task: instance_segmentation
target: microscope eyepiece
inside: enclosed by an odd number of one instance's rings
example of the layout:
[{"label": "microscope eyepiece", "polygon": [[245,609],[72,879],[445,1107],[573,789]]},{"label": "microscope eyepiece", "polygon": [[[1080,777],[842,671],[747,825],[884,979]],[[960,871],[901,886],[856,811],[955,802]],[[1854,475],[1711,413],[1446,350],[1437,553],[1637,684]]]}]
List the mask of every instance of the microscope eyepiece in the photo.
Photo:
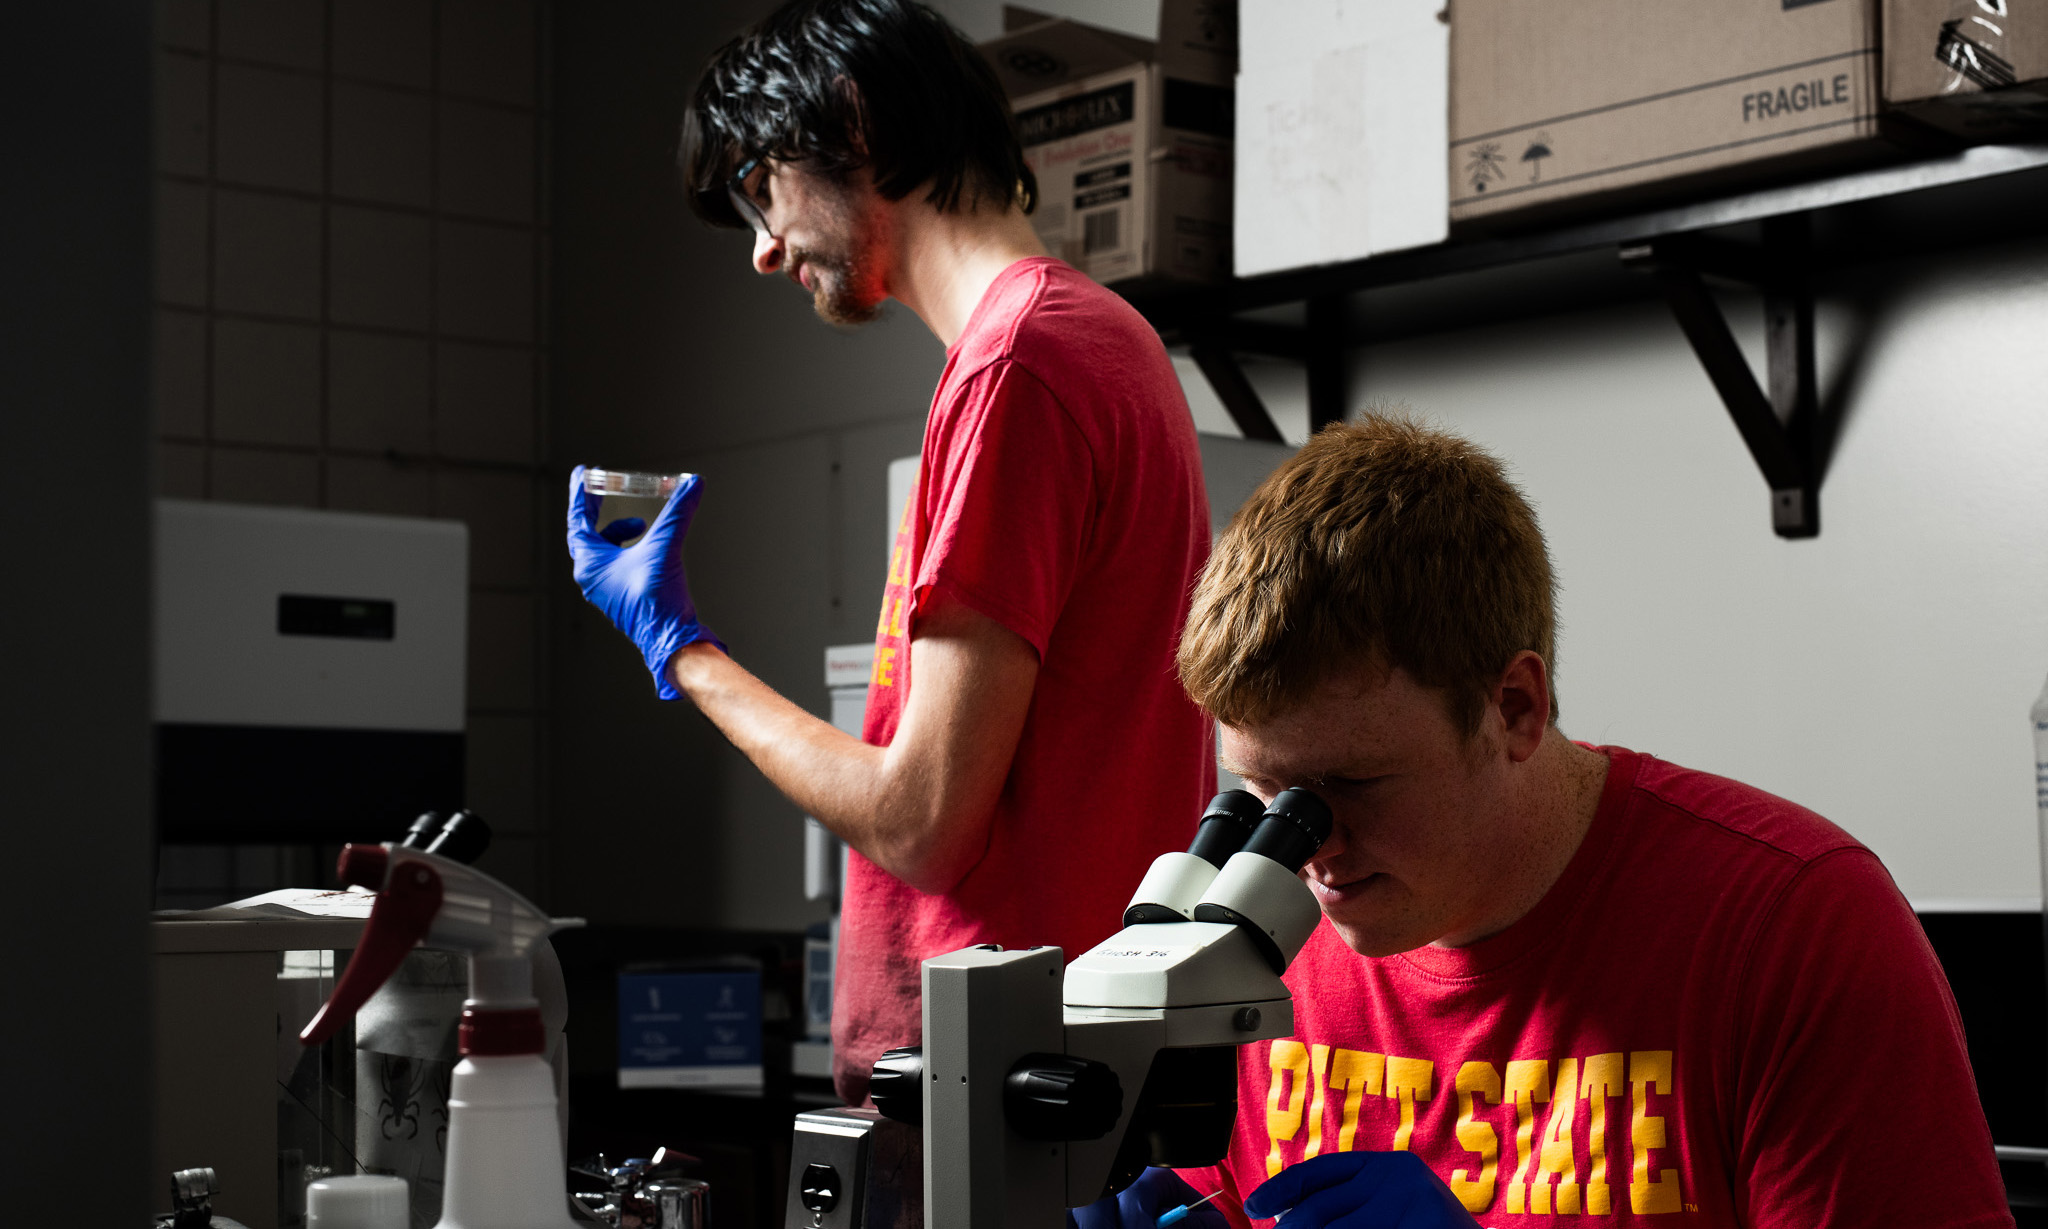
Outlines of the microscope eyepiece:
[{"label": "microscope eyepiece", "polygon": [[1265,809],[1256,796],[1245,790],[1230,790],[1218,794],[1212,799],[1199,822],[1196,835],[1187,852],[1203,859],[1220,870],[1231,856],[1243,848],[1256,829]]},{"label": "microscope eyepiece", "polygon": [[1244,848],[1245,852],[1256,853],[1279,863],[1291,872],[1298,872],[1328,837],[1334,822],[1330,809],[1320,798],[1305,788],[1294,787],[1282,791],[1267,808]]}]

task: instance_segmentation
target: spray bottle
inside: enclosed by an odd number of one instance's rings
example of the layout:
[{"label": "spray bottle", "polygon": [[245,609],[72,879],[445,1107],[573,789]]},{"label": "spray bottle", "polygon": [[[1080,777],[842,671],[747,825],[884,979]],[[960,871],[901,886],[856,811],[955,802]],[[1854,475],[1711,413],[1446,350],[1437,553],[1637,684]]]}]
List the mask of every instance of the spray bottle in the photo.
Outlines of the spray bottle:
[{"label": "spray bottle", "polygon": [[467,953],[470,981],[459,1030],[460,1062],[452,1073],[443,1213],[436,1229],[571,1229],[553,1075],[543,1057],[546,1033],[532,987],[532,952],[552,931],[581,922],[550,919],[530,902],[489,876],[448,858],[401,846],[350,844],[342,852],[339,869],[342,883],[379,892],[358,946],[329,1000],[301,1034],[303,1044],[321,1044],[358,1011],[417,945]]}]

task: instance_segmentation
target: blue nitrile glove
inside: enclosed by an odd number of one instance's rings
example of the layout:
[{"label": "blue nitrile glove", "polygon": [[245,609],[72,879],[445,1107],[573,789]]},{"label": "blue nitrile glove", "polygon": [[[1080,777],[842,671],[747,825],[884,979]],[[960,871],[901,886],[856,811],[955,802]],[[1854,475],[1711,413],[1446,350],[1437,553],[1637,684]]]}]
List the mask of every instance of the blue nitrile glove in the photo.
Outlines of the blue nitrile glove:
[{"label": "blue nitrile glove", "polygon": [[[567,543],[576,582],[589,600],[638,646],[664,700],[683,698],[667,677],[666,664],[678,649],[699,640],[726,647],[697,621],[681,557],[683,540],[701,495],[699,476],[692,475],[671,495],[651,526],[636,518],[623,518],[598,530],[593,523],[601,497],[584,490],[585,467],[577,466],[571,474],[567,522]],[[629,547],[617,545],[638,535],[641,539]]]},{"label": "blue nitrile glove", "polygon": [[[1087,1206],[1069,1211],[1068,1222],[1071,1229],[1154,1229],[1160,1216],[1184,1205],[1193,1205],[1209,1192],[1195,1191],[1171,1169],[1150,1167],[1129,1187],[1115,1196],[1106,1197]],[[1175,1222],[1172,1229],[1229,1229],[1227,1219],[1211,1204],[1203,1204]]]},{"label": "blue nitrile glove", "polygon": [[1276,1229],[1318,1229],[1335,1224],[1369,1226],[1373,1229],[1477,1229],[1477,1223],[1443,1182],[1414,1153],[1357,1151],[1326,1154],[1289,1166],[1257,1188],[1244,1204],[1245,1215],[1253,1219],[1282,1217]]}]

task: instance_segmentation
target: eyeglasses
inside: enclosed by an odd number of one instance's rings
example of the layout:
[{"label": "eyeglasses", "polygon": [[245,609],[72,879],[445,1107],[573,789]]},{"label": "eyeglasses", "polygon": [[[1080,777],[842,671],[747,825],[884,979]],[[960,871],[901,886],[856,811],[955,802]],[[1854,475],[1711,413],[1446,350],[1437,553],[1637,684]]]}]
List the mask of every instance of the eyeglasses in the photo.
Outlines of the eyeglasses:
[{"label": "eyeglasses", "polygon": [[729,179],[727,186],[728,195],[735,210],[760,235],[772,238],[762,205],[747,188],[747,180],[758,170],[763,169],[763,159],[752,156],[740,164]]}]

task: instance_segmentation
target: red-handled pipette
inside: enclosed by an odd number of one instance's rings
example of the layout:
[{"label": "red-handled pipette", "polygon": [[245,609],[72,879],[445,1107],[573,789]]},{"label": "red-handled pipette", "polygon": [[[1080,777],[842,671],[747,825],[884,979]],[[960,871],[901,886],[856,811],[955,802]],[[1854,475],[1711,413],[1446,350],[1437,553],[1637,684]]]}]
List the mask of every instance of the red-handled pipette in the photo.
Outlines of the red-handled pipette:
[{"label": "red-handled pipette", "polygon": [[1160,1229],[1177,1224],[1184,1219],[1196,1208],[1213,1200],[1223,1192],[1219,1190],[1192,1204],[1183,1204],[1160,1215],[1154,1223]]}]

